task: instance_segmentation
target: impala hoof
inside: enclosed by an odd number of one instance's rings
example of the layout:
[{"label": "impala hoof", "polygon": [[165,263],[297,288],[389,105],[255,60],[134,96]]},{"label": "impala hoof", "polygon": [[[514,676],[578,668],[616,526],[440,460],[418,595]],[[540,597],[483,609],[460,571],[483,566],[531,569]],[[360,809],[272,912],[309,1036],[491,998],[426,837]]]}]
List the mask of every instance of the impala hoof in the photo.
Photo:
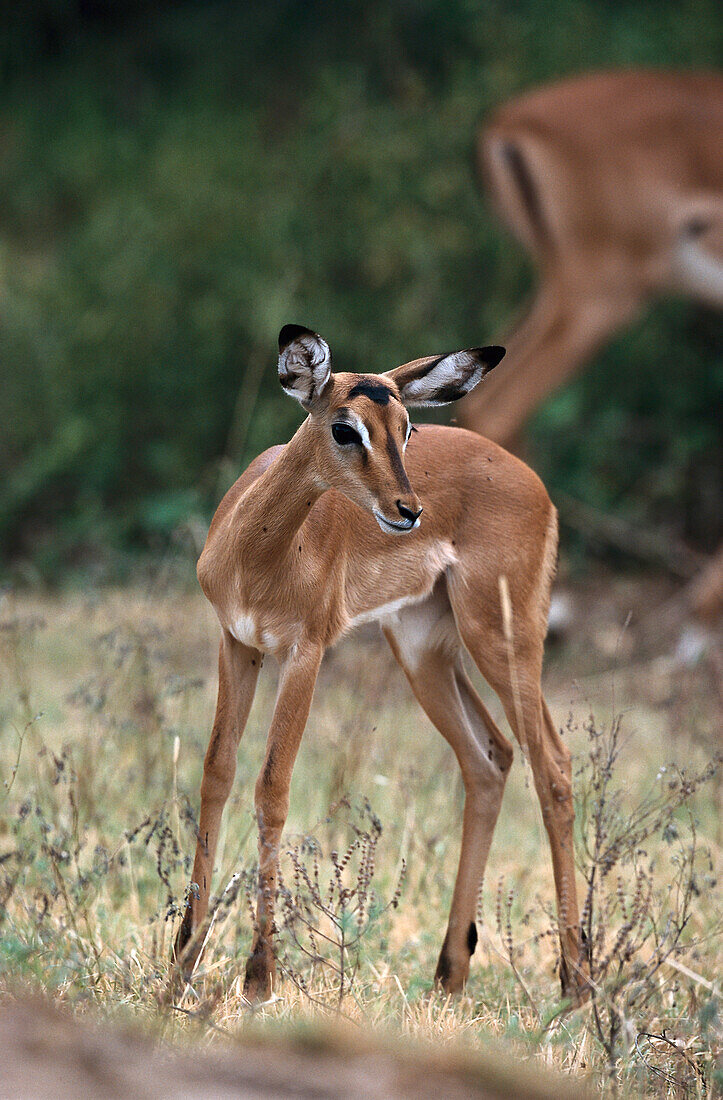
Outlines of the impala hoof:
[{"label": "impala hoof", "polygon": [[571,976],[570,968],[564,958],[560,959],[560,976],[562,996],[570,1001],[572,1007],[577,1008],[584,1004],[591,997],[591,988],[587,966],[585,963],[577,967],[574,976]]},{"label": "impala hoof", "polygon": [[465,944],[460,950],[459,945],[455,950],[451,950],[449,944],[449,930],[445,938],[441,950],[435,974],[435,985],[449,994],[463,993],[469,974],[471,957],[474,953],[478,942],[478,935],[475,923],[471,921],[468,927]]},{"label": "impala hoof", "polygon": [[440,955],[435,974],[435,987],[439,988],[448,994],[455,994],[462,993],[466,984],[469,973],[469,959],[454,962],[443,947]]},{"label": "impala hoof", "polygon": [[591,988],[588,983],[572,983],[562,984],[562,997],[570,1001],[570,1008],[579,1008],[588,1001],[591,995]]},{"label": "impala hoof", "polygon": [[188,949],[194,934],[191,910],[187,909],[177,933],[172,949],[171,960],[177,971],[187,978],[191,975],[199,950]]},{"label": "impala hoof", "polygon": [[262,945],[258,945],[253,951],[247,962],[246,967],[243,993],[246,999],[253,1004],[260,1004],[271,1000],[275,975],[275,965],[272,953]]}]

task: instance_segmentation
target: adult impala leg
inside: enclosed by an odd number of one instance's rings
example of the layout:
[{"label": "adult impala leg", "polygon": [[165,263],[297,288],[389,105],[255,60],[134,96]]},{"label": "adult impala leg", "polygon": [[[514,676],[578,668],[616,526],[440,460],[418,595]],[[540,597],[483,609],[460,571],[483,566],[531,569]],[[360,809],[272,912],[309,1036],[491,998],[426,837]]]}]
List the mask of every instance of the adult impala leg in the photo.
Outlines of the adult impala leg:
[{"label": "adult impala leg", "polygon": [[273,946],[275,902],[279,845],[289,806],[289,790],[293,768],[309,712],[323,651],[319,646],[297,647],[282,666],[276,703],[268,738],[264,762],[255,787],[255,803],[259,834],[259,869],[256,923],[251,954],[246,967],[244,993],[249,1000],[262,1001],[270,999],[275,975],[275,959]]},{"label": "adult impala leg", "polygon": [[546,396],[558,389],[611,334],[635,315],[639,307],[638,301],[622,297],[618,302],[596,288],[585,295],[580,287],[551,282],[543,284],[528,316],[516,332],[506,340],[507,354],[503,364],[486,380],[483,388],[473,392],[460,403],[458,418],[461,425],[507,446],[520,439],[525,422]]},{"label": "adult impala leg", "polygon": [[174,945],[174,956],[182,965],[186,973],[192,969],[201,947],[200,939],[194,936],[207,914],[213,867],[223,810],[234,780],[238,747],[253,700],[262,658],[259,652],[238,642],[225,631],[219,647],[219,684],[215,718],[205,759],[201,789],[201,808],[190,898]]},{"label": "adult impala leg", "polygon": [[427,635],[432,639],[440,636],[455,640],[457,645],[423,648],[415,643],[429,626],[429,604],[409,609],[400,616],[397,624],[384,630],[396,657],[403,668],[415,695],[430,719],[452,747],[461,769],[465,790],[465,800],[460,858],[448,925],[434,979],[448,992],[459,992],[465,984],[477,939],[475,919],[479,891],[513,753],[511,745],[498,729],[470,682],[461,664],[461,647],[448,603],[448,613]]}]

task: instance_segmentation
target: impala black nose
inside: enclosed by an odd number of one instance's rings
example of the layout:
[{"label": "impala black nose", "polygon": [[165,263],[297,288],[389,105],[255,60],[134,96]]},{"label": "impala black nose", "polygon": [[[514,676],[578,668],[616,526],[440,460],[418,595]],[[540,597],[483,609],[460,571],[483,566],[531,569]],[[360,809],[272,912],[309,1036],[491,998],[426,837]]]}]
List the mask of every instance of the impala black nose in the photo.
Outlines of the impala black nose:
[{"label": "impala black nose", "polygon": [[398,510],[403,519],[410,522],[412,524],[414,524],[420,515],[423,509],[420,507],[416,512],[407,507],[398,499],[396,503]]}]

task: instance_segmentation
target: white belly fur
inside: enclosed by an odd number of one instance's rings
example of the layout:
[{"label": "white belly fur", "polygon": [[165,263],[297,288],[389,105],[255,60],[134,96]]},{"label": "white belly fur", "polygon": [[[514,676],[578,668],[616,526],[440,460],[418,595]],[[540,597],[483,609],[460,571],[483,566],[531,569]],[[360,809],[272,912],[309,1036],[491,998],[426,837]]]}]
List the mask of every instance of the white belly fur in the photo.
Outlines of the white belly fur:
[{"label": "white belly fur", "polygon": [[234,638],[242,644],[252,648],[256,648],[262,652],[272,652],[279,647],[280,641],[271,631],[260,629],[253,615],[246,612],[240,612],[228,628]]}]

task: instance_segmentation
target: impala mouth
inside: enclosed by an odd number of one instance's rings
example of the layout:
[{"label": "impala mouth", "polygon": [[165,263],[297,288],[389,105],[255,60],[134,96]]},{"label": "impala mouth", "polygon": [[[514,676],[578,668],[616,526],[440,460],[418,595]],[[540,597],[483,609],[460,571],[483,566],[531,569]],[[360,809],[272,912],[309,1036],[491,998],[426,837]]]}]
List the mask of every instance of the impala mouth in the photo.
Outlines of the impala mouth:
[{"label": "impala mouth", "polygon": [[404,534],[418,527],[420,522],[419,516],[414,522],[405,521],[399,522],[393,522],[388,520],[379,512],[373,510],[373,514],[382,530],[391,532],[395,534]]}]

